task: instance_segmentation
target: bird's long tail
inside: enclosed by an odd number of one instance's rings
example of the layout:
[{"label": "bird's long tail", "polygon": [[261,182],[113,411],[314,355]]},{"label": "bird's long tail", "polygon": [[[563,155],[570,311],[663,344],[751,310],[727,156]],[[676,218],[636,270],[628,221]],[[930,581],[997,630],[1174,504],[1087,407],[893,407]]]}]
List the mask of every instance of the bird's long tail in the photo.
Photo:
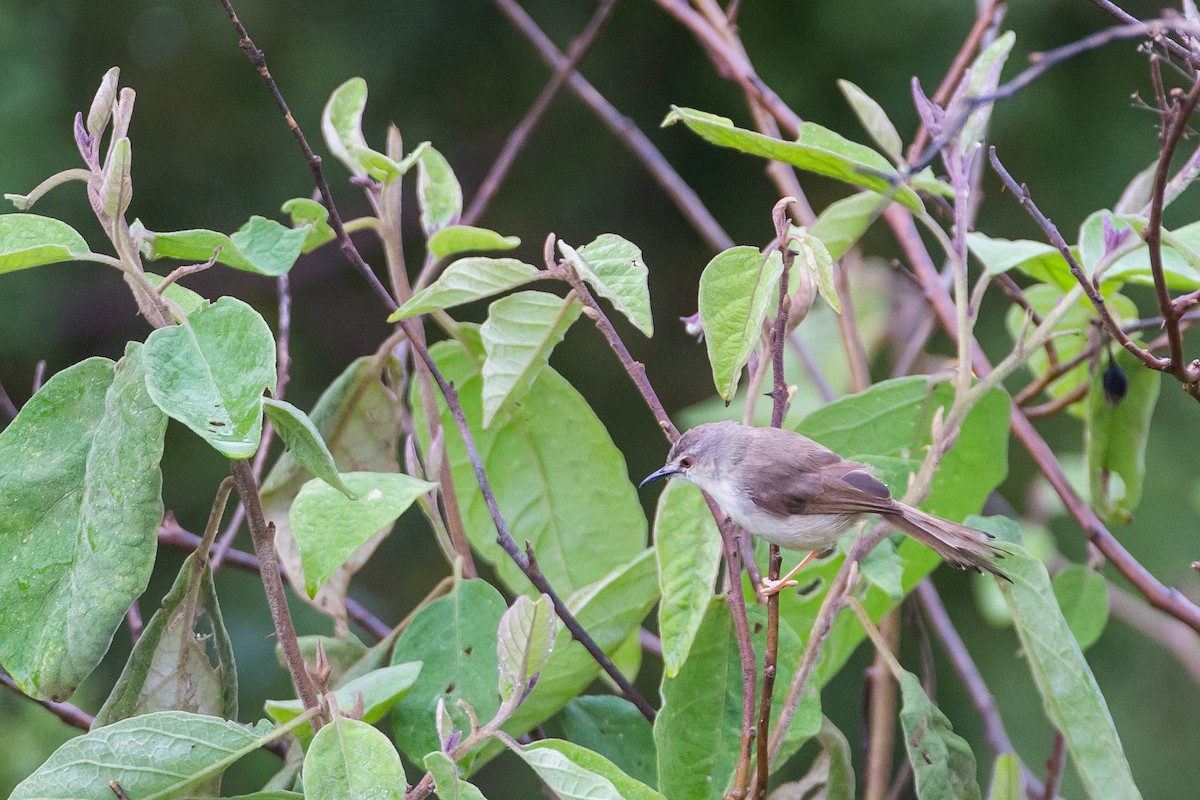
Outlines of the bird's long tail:
[{"label": "bird's long tail", "polygon": [[1006,580],[1010,580],[1006,574],[993,563],[992,559],[1004,557],[1006,551],[992,543],[992,535],[966,526],[948,521],[903,504],[897,503],[899,511],[882,515],[885,520],[937,552],[948,562],[958,568],[989,572]]}]

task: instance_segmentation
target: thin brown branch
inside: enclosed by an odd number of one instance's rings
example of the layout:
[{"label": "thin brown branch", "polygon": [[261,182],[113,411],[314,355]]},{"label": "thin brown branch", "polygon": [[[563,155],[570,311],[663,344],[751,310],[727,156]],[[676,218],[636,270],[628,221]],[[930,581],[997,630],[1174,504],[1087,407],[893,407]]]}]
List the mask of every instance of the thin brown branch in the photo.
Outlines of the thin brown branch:
[{"label": "thin brown branch", "polygon": [[888,653],[877,652],[868,673],[869,698],[867,718],[868,734],[867,758],[864,779],[864,800],[884,800],[891,781],[896,720],[897,685],[894,677],[887,668],[887,658],[895,659],[899,646],[899,609],[893,609],[880,621],[879,629]]},{"label": "thin brown branch", "polygon": [[29,696],[22,691],[14,679],[7,674],[0,672],[0,684],[6,687],[18,696],[43,707],[64,722],[85,732],[91,729],[93,717],[74,705],[67,703],[42,700]]},{"label": "thin brown branch", "polygon": [[[274,625],[295,689],[306,710],[316,708],[318,701],[316,690],[300,651],[283,584],[277,566],[277,558],[274,546],[274,526],[265,520],[258,493],[258,486],[250,466],[245,460],[232,460],[229,465],[247,515],[260,573]],[[319,715],[312,719],[314,730],[320,727],[321,721]]]},{"label": "thin brown branch", "polygon": [[1188,121],[1200,98],[1200,80],[1196,80],[1185,96],[1163,112],[1169,116],[1169,123],[1162,132],[1162,141],[1154,178],[1148,222],[1143,232],[1143,239],[1147,244],[1156,297],[1166,330],[1170,356],[1168,369],[1188,390],[1190,394],[1200,399],[1200,362],[1185,363],[1182,342],[1182,335],[1178,322],[1178,310],[1173,302],[1167,285],[1162,262],[1162,219],[1165,206],[1165,196],[1172,157],[1187,128]]},{"label": "thin brown branch", "polygon": [[[1156,42],[1164,47],[1173,54],[1187,62],[1194,68],[1200,65],[1200,57],[1180,43],[1163,35],[1154,38]],[[1093,4],[1123,23],[1134,24],[1141,22],[1138,18],[1132,15],[1109,0],[1090,0]]]},{"label": "thin brown branch", "polygon": [[141,636],[144,629],[144,623],[137,600],[135,599],[131,604],[126,612],[125,619],[126,625],[129,631],[131,645],[136,645]]},{"label": "thin brown branch", "polygon": [[1063,769],[1065,765],[1066,747],[1065,738],[1061,732],[1056,730],[1053,736],[1051,752],[1046,763],[1046,774],[1042,800],[1054,800],[1061,782]]},{"label": "thin brown branch", "polygon": [[524,116],[509,135],[501,151],[496,158],[463,216],[462,224],[473,225],[482,215],[507,175],[517,156],[524,147],[533,131],[563,87],[575,72],[579,64],[595,42],[612,13],[617,0],[601,0],[589,22],[568,48],[565,59],[554,68],[554,73]]},{"label": "thin brown branch", "polygon": [[1090,390],[1090,383],[1084,382],[1057,398],[1038,405],[1023,407],[1023,413],[1027,419],[1038,419],[1054,415],[1064,410],[1071,405],[1085,398]]},{"label": "thin brown branch", "polygon": [[1044,215],[1033,200],[1026,185],[1017,183],[998,158],[995,148],[991,147],[988,152],[992,166],[1010,192],[1014,195],[1041,229],[1051,244],[1060,251],[1069,266],[1071,273],[1081,285],[1097,312],[1104,327],[1114,339],[1149,368],[1164,371],[1170,368],[1170,360],[1160,358],[1134,343],[1112,316],[1104,299],[1090,277],[1086,275],[1072,252],[1070,247],[1052,221]]},{"label": "thin brown branch", "polygon": [[[577,72],[573,72],[566,83],[579,98],[635,156],[711,248],[718,251],[732,247],[734,243],[696,194],[683,180],[653,143],[629,118],[624,116],[590,83]],[[538,51],[542,59],[553,70],[559,70],[568,60],[515,0],[493,0],[496,6]]]}]

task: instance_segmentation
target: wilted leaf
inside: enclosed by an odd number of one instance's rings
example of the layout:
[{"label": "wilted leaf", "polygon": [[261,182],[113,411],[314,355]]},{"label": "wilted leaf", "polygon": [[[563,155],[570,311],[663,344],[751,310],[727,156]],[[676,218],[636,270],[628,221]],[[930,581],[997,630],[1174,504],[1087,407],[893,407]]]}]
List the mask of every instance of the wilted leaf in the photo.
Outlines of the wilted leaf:
[{"label": "wilted leaf", "polygon": [[[1161,372],[1145,367],[1135,356],[1120,347],[1111,355],[1112,361],[1126,375],[1127,387],[1125,396],[1115,403],[1110,402],[1103,384],[1105,370],[1097,369],[1088,395],[1085,446],[1093,506],[1101,516],[1110,521],[1128,522],[1141,499],[1146,467],[1145,455],[1153,414],[1161,386]],[[1112,475],[1119,476],[1123,486],[1123,492],[1113,487]]]}]

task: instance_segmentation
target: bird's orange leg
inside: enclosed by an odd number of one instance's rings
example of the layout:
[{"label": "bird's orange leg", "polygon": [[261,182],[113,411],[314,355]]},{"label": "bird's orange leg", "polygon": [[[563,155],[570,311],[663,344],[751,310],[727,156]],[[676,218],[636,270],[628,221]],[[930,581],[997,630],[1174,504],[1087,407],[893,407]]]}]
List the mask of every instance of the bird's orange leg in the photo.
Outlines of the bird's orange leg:
[{"label": "bird's orange leg", "polygon": [[817,556],[819,551],[811,551],[801,560],[799,564],[786,575],[777,581],[772,580],[765,576],[762,581],[763,591],[763,596],[770,596],[776,594],[782,590],[789,587],[798,585],[798,581],[793,580],[794,576],[805,566]]}]

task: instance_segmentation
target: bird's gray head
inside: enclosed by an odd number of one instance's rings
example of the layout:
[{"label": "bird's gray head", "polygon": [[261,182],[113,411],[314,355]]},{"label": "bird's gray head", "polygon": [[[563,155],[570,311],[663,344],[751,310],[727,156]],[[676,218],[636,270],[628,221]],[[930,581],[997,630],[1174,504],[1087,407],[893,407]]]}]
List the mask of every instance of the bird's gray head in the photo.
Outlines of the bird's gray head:
[{"label": "bird's gray head", "polygon": [[665,465],[647,477],[639,484],[639,488],[660,478],[677,477],[687,480],[703,488],[711,482],[717,480],[736,461],[736,453],[746,431],[751,430],[737,423],[727,421],[699,425],[689,430],[672,446]]}]

